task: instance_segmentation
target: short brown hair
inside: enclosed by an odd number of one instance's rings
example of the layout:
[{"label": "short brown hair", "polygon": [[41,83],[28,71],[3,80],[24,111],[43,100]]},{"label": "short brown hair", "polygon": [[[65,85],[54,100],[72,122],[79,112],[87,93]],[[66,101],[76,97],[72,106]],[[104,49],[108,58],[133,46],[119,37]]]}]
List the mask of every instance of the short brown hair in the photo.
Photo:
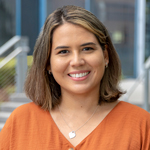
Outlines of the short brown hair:
[{"label": "short brown hair", "polygon": [[33,57],[33,64],[28,74],[25,84],[25,92],[28,97],[33,100],[36,104],[41,106],[44,110],[49,110],[57,106],[60,102],[61,91],[60,86],[55,80],[53,76],[48,74],[47,68],[49,65],[51,52],[52,42],[53,33],[56,28],[66,22],[81,26],[94,34],[98,40],[100,45],[104,51],[107,47],[109,58],[109,65],[106,69],[100,85],[99,100],[99,104],[102,102],[111,102],[115,101],[123,94],[118,88],[118,82],[121,75],[121,67],[119,58],[111,41],[110,37],[106,28],[93,14],[86,10],[80,7],[76,6],[63,6],[65,7],[59,8],[47,17],[44,27],[41,32],[36,42]]}]

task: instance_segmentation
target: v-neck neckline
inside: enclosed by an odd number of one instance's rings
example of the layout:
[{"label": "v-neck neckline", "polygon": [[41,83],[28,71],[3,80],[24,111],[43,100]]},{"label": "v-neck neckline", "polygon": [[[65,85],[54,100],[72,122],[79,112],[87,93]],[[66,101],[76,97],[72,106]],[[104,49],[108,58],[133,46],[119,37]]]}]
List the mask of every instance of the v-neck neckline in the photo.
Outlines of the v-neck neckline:
[{"label": "v-neck neckline", "polygon": [[65,138],[66,143],[67,143],[74,148],[76,148],[80,145],[91,135],[95,132],[98,127],[99,129],[99,125],[100,127],[106,119],[110,116],[110,113],[111,115],[113,111],[119,106],[122,101],[119,101],[110,111],[109,113],[108,111],[108,113],[96,127],[82,140],[75,146],[71,144],[71,143],[63,134],[58,127],[50,113],[49,112],[50,116],[50,117],[55,127],[59,132],[60,134],[63,138],[64,140]]}]

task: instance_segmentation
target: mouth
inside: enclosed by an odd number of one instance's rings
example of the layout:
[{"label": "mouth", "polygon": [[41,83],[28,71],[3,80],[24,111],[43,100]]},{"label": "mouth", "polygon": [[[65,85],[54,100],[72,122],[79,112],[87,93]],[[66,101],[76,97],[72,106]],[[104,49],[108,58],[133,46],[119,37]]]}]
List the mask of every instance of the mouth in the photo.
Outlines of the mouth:
[{"label": "mouth", "polygon": [[71,74],[67,74],[71,77],[76,78],[81,78],[88,75],[90,72],[91,71],[87,72],[79,73]]}]

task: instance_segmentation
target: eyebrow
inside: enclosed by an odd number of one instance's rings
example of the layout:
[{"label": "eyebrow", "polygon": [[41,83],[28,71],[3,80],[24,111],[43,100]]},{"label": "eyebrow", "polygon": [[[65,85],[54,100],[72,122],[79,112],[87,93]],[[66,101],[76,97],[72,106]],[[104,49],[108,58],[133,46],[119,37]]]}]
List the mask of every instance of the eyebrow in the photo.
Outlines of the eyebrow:
[{"label": "eyebrow", "polygon": [[89,43],[85,43],[80,46],[83,46],[92,45],[96,45],[96,44],[92,42],[87,42]]},{"label": "eyebrow", "polygon": [[59,46],[55,48],[55,50],[60,49],[70,48],[68,47],[70,46]]},{"label": "eyebrow", "polygon": [[[96,44],[92,42],[88,42],[88,43],[81,44],[80,46],[95,45],[96,45]],[[59,46],[55,48],[55,50],[60,49],[71,48],[68,46]]]}]

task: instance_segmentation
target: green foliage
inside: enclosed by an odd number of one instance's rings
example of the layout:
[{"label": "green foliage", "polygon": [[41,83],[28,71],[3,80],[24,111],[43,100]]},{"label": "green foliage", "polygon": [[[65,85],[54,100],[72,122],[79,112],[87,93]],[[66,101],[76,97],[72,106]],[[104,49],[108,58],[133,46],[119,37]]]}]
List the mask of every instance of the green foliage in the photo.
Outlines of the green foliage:
[{"label": "green foliage", "polygon": [[15,66],[11,66],[13,67],[4,67],[0,69],[0,88],[7,87],[11,82],[11,84],[15,83]]},{"label": "green foliage", "polygon": [[33,56],[31,55],[29,56],[27,56],[27,64],[29,68],[32,64],[33,60]]},{"label": "green foliage", "polygon": [[[0,69],[0,88],[4,88],[11,85],[11,86],[15,84],[15,77],[16,73],[15,69],[16,65],[16,60],[15,58],[13,59],[4,66],[4,67]],[[27,62],[28,66],[31,66],[33,59],[33,57],[32,56],[28,56],[27,58]],[[2,59],[1,57],[0,62]],[[11,89],[10,91],[12,91]]]}]

